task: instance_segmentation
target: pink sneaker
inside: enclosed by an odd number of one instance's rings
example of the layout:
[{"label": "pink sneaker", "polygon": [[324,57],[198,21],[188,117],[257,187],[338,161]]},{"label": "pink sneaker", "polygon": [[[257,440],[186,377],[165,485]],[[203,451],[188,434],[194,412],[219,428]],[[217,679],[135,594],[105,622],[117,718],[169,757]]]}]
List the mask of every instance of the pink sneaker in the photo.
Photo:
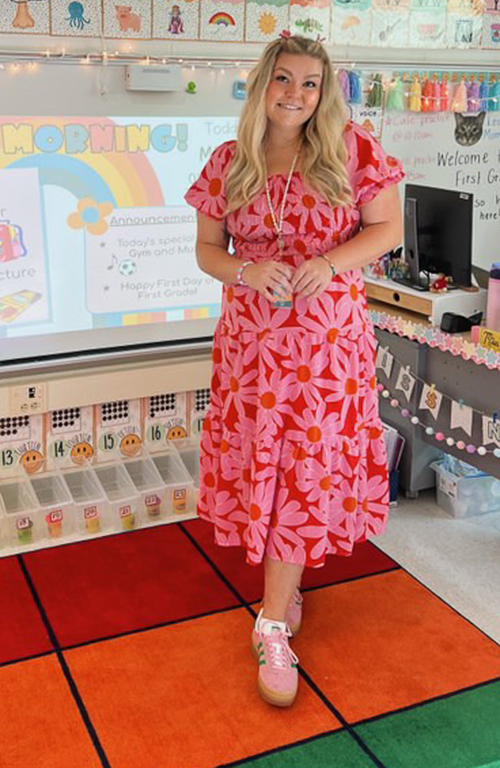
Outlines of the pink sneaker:
[{"label": "pink sneaker", "polygon": [[300,629],[302,620],[302,610],[303,598],[298,588],[296,590],[291,599],[287,608],[285,619],[290,629],[293,636],[297,635]]},{"label": "pink sneaker", "polygon": [[298,684],[298,672],[297,667],[299,660],[289,647],[288,638],[292,635],[286,623],[266,619],[262,619],[262,608],[257,618],[252,635],[252,650],[259,663],[258,688],[263,699],[273,705],[283,707],[290,706],[295,700]]}]

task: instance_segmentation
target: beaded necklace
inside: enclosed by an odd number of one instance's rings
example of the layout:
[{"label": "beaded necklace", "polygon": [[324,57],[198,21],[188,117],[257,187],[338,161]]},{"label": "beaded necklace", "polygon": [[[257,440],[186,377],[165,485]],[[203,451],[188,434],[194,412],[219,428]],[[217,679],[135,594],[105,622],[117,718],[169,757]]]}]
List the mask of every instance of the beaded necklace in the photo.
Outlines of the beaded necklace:
[{"label": "beaded necklace", "polygon": [[300,152],[301,146],[300,144],[299,147],[294,157],[288,176],[282,201],[280,210],[279,221],[277,220],[276,213],[272,205],[267,174],[266,175],[265,189],[266,193],[267,201],[275,232],[277,236],[277,243],[281,257],[283,255],[284,243],[282,234],[284,213],[285,205],[288,192],[291,181]]}]

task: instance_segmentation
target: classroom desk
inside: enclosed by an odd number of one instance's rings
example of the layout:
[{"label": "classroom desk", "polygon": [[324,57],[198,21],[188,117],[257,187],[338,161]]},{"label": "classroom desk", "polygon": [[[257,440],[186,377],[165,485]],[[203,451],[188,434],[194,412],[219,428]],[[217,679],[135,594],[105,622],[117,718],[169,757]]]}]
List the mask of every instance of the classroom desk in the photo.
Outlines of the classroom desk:
[{"label": "classroom desk", "polygon": [[[389,379],[381,369],[377,371],[379,382],[390,390],[392,397],[397,397],[402,405],[406,407],[406,399],[403,393],[395,388],[400,365],[409,366],[411,371],[444,395],[436,422],[429,410],[418,410],[421,388],[417,382],[407,408],[423,422],[448,436],[478,446],[483,444],[482,421],[478,413],[473,415],[473,430],[470,438],[460,429],[450,430],[451,398],[457,402],[462,399],[465,404],[489,415],[500,410],[500,362],[497,355],[485,355],[484,363],[462,357],[457,351],[461,346],[463,354],[477,357],[478,348],[470,342],[470,333],[450,335],[440,331],[436,339],[436,330],[423,316],[376,301],[370,301],[369,306],[379,343],[394,355],[395,360]],[[443,441],[439,442],[432,436],[428,436],[420,425],[413,425],[409,418],[402,417],[399,410],[390,406],[390,399],[379,398],[382,419],[397,428],[407,440],[400,468],[400,484],[408,496],[416,496],[419,491],[435,485],[435,473],[428,466],[442,451],[446,451],[491,474],[500,478],[500,461],[490,453],[483,457],[450,447]],[[411,337],[411,324],[419,325],[420,340]],[[428,329],[429,341],[422,343],[422,329]],[[478,355],[484,355],[481,348]]]}]

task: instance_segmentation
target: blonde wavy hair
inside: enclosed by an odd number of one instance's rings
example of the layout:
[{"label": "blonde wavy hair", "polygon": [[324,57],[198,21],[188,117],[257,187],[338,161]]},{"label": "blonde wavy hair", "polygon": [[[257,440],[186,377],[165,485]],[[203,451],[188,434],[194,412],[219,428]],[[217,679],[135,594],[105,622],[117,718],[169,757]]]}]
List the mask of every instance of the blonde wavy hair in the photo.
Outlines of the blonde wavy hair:
[{"label": "blonde wavy hair", "polygon": [[280,54],[304,55],[320,60],[323,65],[323,73],[320,100],[314,113],[303,127],[301,155],[301,173],[305,184],[322,195],[332,207],[339,205],[343,206],[352,202],[352,192],[346,167],[348,155],[343,136],[345,126],[348,118],[346,107],[340,87],[327,53],[321,44],[310,39],[299,36],[278,39],[267,46],[258,64],[250,73],[247,84],[247,98],[239,121],[237,148],[226,179],[227,214],[251,202],[265,187],[266,172],[263,148],[267,131],[267,119],[265,101],[266,91]]}]

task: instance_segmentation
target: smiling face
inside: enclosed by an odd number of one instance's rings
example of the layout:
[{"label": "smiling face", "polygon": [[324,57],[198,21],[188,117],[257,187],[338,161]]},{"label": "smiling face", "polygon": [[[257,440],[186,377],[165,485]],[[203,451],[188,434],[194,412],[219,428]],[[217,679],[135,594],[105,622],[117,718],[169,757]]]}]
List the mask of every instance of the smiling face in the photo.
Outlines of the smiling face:
[{"label": "smiling face", "polygon": [[122,454],[128,457],[133,456],[138,453],[141,447],[141,440],[139,436],[133,433],[129,433],[123,437],[120,443],[120,449]]},{"label": "smiling face", "polygon": [[291,136],[295,135],[301,131],[302,127],[314,113],[321,98],[321,86],[323,71],[323,65],[320,60],[309,56],[282,53],[278,56],[274,70],[266,92],[266,111],[269,122],[275,127]]}]

